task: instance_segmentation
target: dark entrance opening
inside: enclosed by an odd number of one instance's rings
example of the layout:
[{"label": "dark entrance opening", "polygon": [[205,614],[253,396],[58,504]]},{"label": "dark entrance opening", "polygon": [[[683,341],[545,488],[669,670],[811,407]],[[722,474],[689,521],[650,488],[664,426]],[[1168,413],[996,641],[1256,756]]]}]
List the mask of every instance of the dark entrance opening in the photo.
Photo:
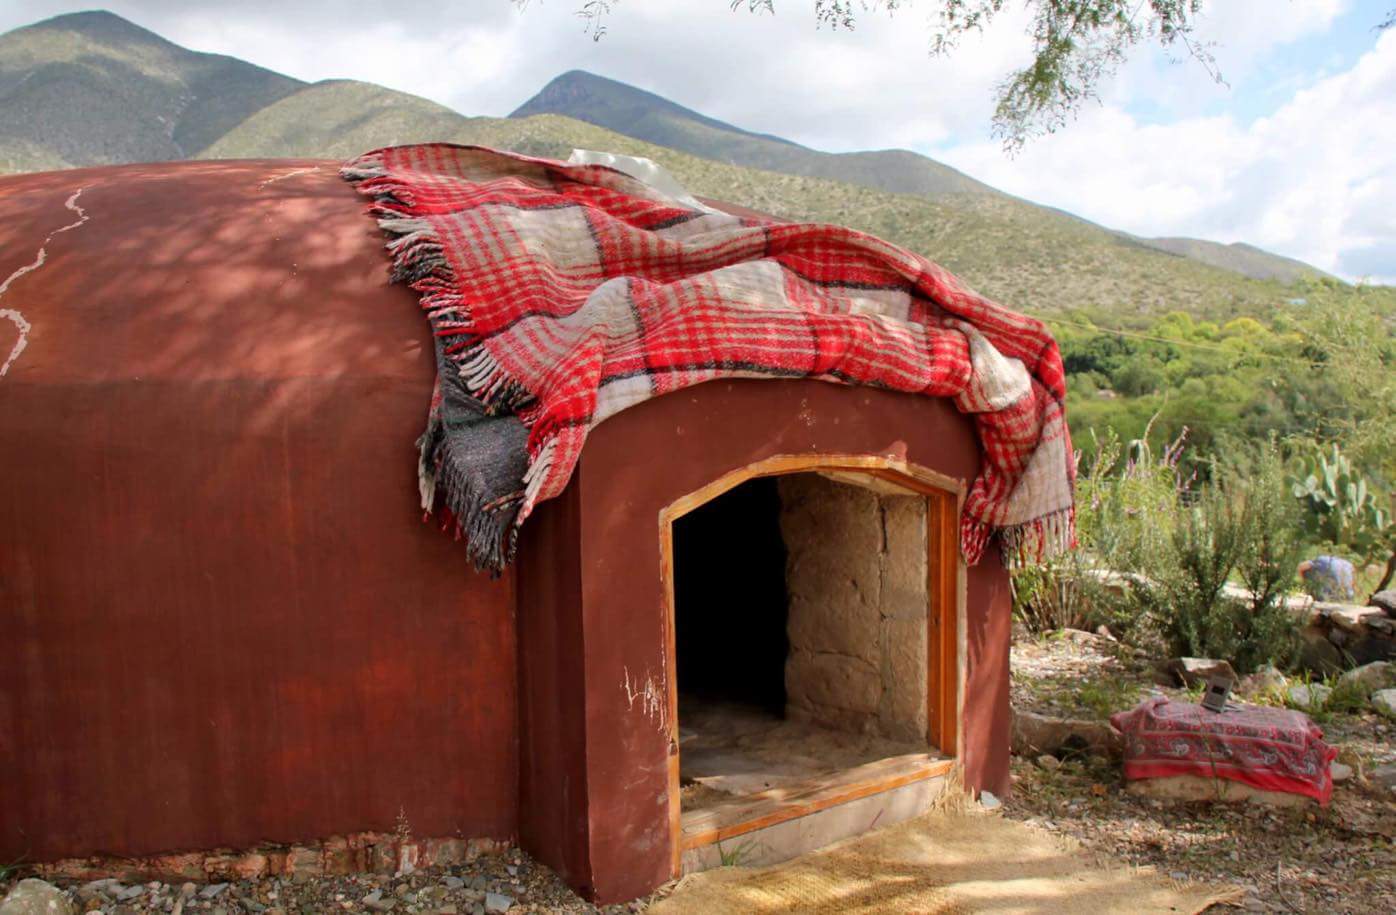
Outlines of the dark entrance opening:
[{"label": "dark entrance opening", "polygon": [[780,531],[780,499],[775,477],[751,479],[676,520],[673,535],[677,680],[681,706],[697,702],[741,705],[783,718],[786,706],[785,663],[789,648],[787,629],[786,548]]},{"label": "dark entrance opening", "polygon": [[[751,834],[748,845],[775,862],[820,834],[830,841],[848,834],[849,810],[819,820],[825,810],[856,803],[869,820],[916,815],[939,789],[929,783],[952,766],[932,745],[931,709],[940,710],[944,636],[943,572],[954,567],[943,555],[944,499],[918,486],[857,468],[817,467],[753,477],[713,497],[721,482],[684,500],[698,503],[679,514],[661,514],[673,635],[673,681],[677,698],[677,785],[670,784],[680,823],[675,845],[684,870],[714,866],[724,860],[721,841]],[[800,829],[780,831],[793,819],[803,820]]]}]

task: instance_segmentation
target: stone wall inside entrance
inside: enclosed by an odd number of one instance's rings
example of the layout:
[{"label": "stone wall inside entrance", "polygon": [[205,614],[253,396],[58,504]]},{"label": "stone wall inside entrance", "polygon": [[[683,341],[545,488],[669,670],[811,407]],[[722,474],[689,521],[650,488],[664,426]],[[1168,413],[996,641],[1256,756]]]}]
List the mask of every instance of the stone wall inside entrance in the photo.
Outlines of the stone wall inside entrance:
[{"label": "stone wall inside entrance", "polygon": [[842,730],[906,740],[925,740],[927,733],[928,670],[927,665],[928,556],[926,499],[919,496],[893,494],[806,473],[780,477],[781,531],[788,552],[786,575],[789,598],[788,630],[790,649],[786,663],[787,716]]}]

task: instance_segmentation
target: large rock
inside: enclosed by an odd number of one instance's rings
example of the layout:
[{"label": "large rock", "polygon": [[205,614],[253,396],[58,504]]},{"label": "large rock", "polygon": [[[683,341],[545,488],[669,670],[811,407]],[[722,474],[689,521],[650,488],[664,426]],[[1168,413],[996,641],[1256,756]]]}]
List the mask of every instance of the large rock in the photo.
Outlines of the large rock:
[{"label": "large rock", "polygon": [[1326,676],[1338,673],[1346,666],[1340,651],[1327,636],[1324,630],[1312,625],[1300,629],[1301,642],[1298,663],[1302,669],[1316,675]]},{"label": "large rock", "polygon": [[0,904],[0,915],[76,915],[77,907],[65,893],[45,881],[31,878],[23,880],[16,884]]},{"label": "large rock", "polygon": [[1350,664],[1364,665],[1372,662],[1396,659],[1396,624],[1382,608],[1345,605],[1324,605],[1321,623],[1329,640],[1339,648]]},{"label": "large rock", "polygon": [[1396,719],[1396,689],[1382,689],[1372,693],[1369,700],[1372,707],[1377,713],[1392,719]]},{"label": "large rock", "polygon": [[1037,713],[1013,710],[1012,749],[1015,754],[1031,758],[1043,754],[1061,755],[1074,753],[1083,755],[1095,753],[1119,757],[1123,752],[1123,736],[1104,722],[1055,717]]},{"label": "large rock", "polygon": [[1322,684],[1312,683],[1314,684],[1300,684],[1290,687],[1287,693],[1288,701],[1293,705],[1308,711],[1313,711],[1321,708],[1326,704],[1332,693],[1332,689]]},{"label": "large rock", "polygon": [[1389,589],[1375,593],[1370,600],[1372,605],[1381,609],[1390,617],[1396,618],[1396,589]]},{"label": "large rock", "polygon": [[1237,686],[1236,691],[1238,695],[1252,697],[1269,693],[1275,693],[1283,690],[1288,686],[1288,681],[1278,669],[1271,665],[1267,665],[1244,678]]},{"label": "large rock", "polygon": [[1338,681],[1338,688],[1358,691],[1364,696],[1380,690],[1396,688],[1396,665],[1386,661],[1375,661],[1350,670],[1343,674]]},{"label": "large rock", "polygon": [[1338,605],[1328,611],[1328,619],[1335,626],[1347,632],[1357,635],[1363,635],[1370,622],[1386,619],[1384,611],[1375,607],[1362,607],[1350,605]]},{"label": "large rock", "polygon": [[1191,687],[1205,682],[1215,677],[1222,677],[1234,683],[1239,678],[1227,660],[1181,657],[1168,662],[1167,669],[1181,686]]}]

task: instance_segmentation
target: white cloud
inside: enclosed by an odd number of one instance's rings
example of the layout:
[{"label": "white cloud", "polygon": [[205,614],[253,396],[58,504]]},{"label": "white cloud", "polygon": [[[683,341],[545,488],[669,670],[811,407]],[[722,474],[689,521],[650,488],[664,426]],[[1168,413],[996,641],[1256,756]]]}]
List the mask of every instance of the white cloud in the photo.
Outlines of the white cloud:
[{"label": "white cloud", "polygon": [[1098,222],[1144,235],[1188,235],[1228,242],[1245,241],[1354,279],[1365,273],[1380,282],[1396,282],[1396,262],[1379,260],[1396,248],[1396,177],[1392,177],[1396,153],[1396,34],[1387,33],[1348,70],[1321,79],[1297,93],[1273,114],[1245,126],[1231,117],[1191,117],[1164,124],[1143,124],[1114,105],[1086,111],[1080,121],[1061,133],[1030,144],[1016,159],[1006,159],[995,144],[983,142],[952,146],[939,151],[947,161],[1006,191],[1070,210]]}]

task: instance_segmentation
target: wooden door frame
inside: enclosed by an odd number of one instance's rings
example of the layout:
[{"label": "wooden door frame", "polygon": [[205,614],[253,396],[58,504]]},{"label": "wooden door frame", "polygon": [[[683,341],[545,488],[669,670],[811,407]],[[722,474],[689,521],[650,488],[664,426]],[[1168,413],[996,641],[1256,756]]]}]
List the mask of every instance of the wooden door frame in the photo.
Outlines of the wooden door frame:
[{"label": "wooden door frame", "polygon": [[662,593],[663,663],[667,688],[668,797],[673,876],[680,876],[682,849],[678,700],[673,541],[673,522],[750,479],[809,472],[852,474],[880,479],[925,497],[927,506],[928,583],[927,634],[928,689],[927,704],[927,743],[955,760],[961,756],[963,704],[966,575],[959,549],[959,520],[966,482],[896,458],[878,455],[825,454],[821,455],[776,455],[734,470],[665,506],[659,513],[659,527]]}]

